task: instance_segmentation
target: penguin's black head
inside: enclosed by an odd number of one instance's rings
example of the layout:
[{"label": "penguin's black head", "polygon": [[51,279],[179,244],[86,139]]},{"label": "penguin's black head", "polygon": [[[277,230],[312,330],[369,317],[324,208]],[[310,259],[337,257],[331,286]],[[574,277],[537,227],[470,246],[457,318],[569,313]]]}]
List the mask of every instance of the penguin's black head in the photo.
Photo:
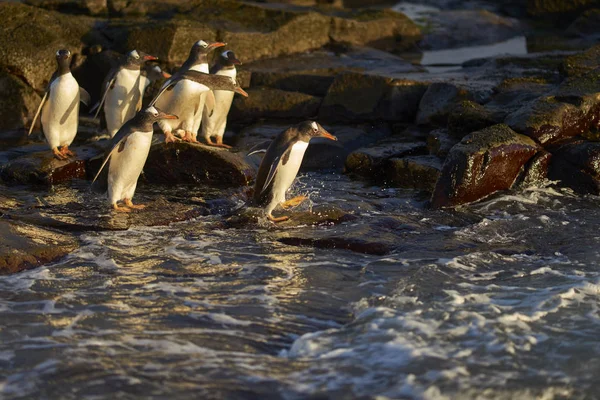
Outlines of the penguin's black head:
[{"label": "penguin's black head", "polygon": [[220,54],[218,62],[222,65],[228,67],[230,67],[236,65],[241,65],[242,63],[236,56],[234,52],[230,50],[227,50]]},{"label": "penguin's black head", "polygon": [[65,49],[61,49],[56,52],[56,59],[59,66],[59,68],[69,68],[71,60],[71,53],[70,51]]},{"label": "penguin's black head", "polygon": [[141,74],[147,77],[151,81],[153,82],[159,79],[163,78],[167,79],[171,77],[171,75],[161,69],[159,65],[147,63],[141,71]]},{"label": "penguin's black head", "polygon": [[211,51],[219,47],[222,47],[226,45],[226,43],[220,42],[207,42],[203,40],[200,40],[193,44],[190,54],[190,58],[197,60],[202,56],[207,54]]},{"label": "penguin's black head", "polygon": [[168,114],[156,108],[156,107],[151,106],[146,108],[146,109],[142,111],[142,117],[145,122],[149,122],[153,123],[159,120],[164,119],[177,119],[179,118],[175,115]]},{"label": "penguin's black head", "polygon": [[323,137],[332,140],[337,141],[336,137],[328,132],[318,123],[314,121],[307,120],[298,124],[297,128],[301,139],[308,141],[312,138],[319,137]]},{"label": "penguin's black head", "polygon": [[133,50],[126,54],[126,64],[129,66],[136,66],[138,67],[142,65],[145,61],[156,60],[157,60],[157,57],[148,54],[140,51],[134,50]]}]

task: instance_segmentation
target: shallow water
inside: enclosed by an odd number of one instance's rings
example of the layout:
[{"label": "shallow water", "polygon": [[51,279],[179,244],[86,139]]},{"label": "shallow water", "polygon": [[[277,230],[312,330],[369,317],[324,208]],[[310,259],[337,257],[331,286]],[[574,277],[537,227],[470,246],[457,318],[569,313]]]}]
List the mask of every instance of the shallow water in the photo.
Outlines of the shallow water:
[{"label": "shallow water", "polygon": [[[551,187],[531,189],[519,194],[509,193],[459,211],[432,211],[414,191],[370,187],[341,175],[315,174],[304,175],[294,190],[310,194],[313,204],[334,203],[359,218],[336,226],[273,229],[267,225],[245,229],[217,229],[219,217],[207,217],[166,227],[83,234],[81,248],[58,263],[0,279],[0,397],[5,398],[174,398],[304,398],[321,394],[326,398],[384,397],[395,398],[517,398],[539,396],[546,398],[584,398],[600,394],[600,311],[599,241],[600,201],[597,197],[580,198]],[[397,249],[385,256],[362,255],[351,251],[288,246],[275,240],[282,235],[348,236],[365,231],[371,240],[393,241]]]}]

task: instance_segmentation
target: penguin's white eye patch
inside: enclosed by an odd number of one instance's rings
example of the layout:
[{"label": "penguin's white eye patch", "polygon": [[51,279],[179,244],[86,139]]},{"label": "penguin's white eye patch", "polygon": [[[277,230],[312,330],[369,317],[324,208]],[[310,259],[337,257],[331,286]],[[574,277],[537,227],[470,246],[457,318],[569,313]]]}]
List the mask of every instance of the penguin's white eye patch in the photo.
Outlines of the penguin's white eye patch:
[{"label": "penguin's white eye patch", "polygon": [[159,115],[158,110],[157,112],[156,108],[152,107],[148,107],[145,111],[151,113],[155,117]]},{"label": "penguin's white eye patch", "polygon": [[130,55],[136,59],[139,59],[140,58],[139,53],[135,50],[134,50],[130,52]]},{"label": "penguin's white eye patch", "polygon": [[201,40],[197,42],[197,46],[198,45],[204,48],[208,47],[208,45],[205,41]]},{"label": "penguin's white eye patch", "polygon": [[317,132],[318,131],[318,127],[316,123],[316,122],[313,121],[311,124],[312,127],[314,132]]}]

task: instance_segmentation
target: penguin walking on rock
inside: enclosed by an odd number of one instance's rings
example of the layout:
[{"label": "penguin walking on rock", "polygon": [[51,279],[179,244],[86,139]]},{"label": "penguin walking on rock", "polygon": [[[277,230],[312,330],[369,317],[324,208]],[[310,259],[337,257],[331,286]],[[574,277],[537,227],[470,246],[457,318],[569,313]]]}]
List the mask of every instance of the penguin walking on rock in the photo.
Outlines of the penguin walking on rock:
[{"label": "penguin walking on rock", "polygon": [[70,71],[71,55],[70,51],[62,49],[56,52],[56,58],[58,67],[52,76],[47,86],[45,93],[33,119],[29,132],[29,136],[41,111],[41,120],[42,130],[54,155],[58,159],[63,160],[75,155],[68,147],[73,141],[77,133],[79,117],[79,101],[89,106],[90,96],[86,90],[80,87]]},{"label": "penguin walking on rock", "polygon": [[[232,147],[223,143],[223,136],[225,132],[228,114],[234,97],[234,93],[229,91],[215,90],[214,93],[215,101],[215,105],[213,113],[209,114],[208,109],[204,108],[202,120],[202,135],[208,145],[227,148]],[[227,76],[235,80],[237,75],[236,65],[242,64],[236,57],[233,51],[229,50],[222,53],[219,57],[215,65],[211,68],[210,73],[218,75]],[[212,137],[216,137],[216,143],[212,142]]]},{"label": "penguin walking on rock", "polygon": [[[184,141],[197,142],[196,138],[202,116],[204,106],[207,96],[212,96],[210,102],[214,104],[214,95],[207,93],[206,87],[192,80],[180,78],[189,71],[194,71],[209,74],[207,53],[219,47],[225,46],[225,43],[219,42],[207,43],[201,39],[192,46],[188,58],[179,70],[169,79],[164,83],[159,93],[149,105],[154,105],[168,113],[178,115],[180,119],[176,121],[164,120],[158,123],[165,135],[165,142],[172,142],[176,140],[173,134],[174,131],[182,135]],[[173,82],[178,82],[171,90],[166,91],[166,87],[171,87]]]},{"label": "penguin walking on rock", "polygon": [[[95,189],[103,189],[107,183],[109,201],[115,211],[128,212],[134,209],[143,209],[145,205],[133,205],[132,200],[137,184],[138,179],[148,156],[152,140],[154,123],[164,119],[177,119],[178,116],[167,114],[151,106],[139,112],[122,126],[117,133],[111,140],[110,146],[104,161],[94,179],[92,184]],[[102,181],[97,181],[108,162],[108,173],[103,175]],[[124,206],[118,205],[119,200],[123,202]]]},{"label": "penguin walking on rock", "polygon": [[304,121],[280,133],[269,146],[259,168],[254,189],[254,195],[253,200],[256,205],[265,207],[265,213],[268,219],[274,222],[285,221],[290,218],[286,216],[278,217],[272,217],[272,211],[279,205],[286,209],[296,206],[303,202],[307,197],[299,196],[286,201],[286,193],[294,181],[311,138],[322,137],[332,140],[337,141],[336,137],[327,132],[321,125],[313,121]]},{"label": "penguin walking on rock", "polygon": [[127,121],[132,118],[141,107],[141,102],[143,93],[140,89],[141,74],[140,69],[144,62],[158,59],[155,57],[136,50],[132,50],[127,55],[122,63],[109,72],[104,81],[102,89],[102,97],[94,118],[96,118],[103,106],[108,133],[112,137],[116,134],[120,127]]}]

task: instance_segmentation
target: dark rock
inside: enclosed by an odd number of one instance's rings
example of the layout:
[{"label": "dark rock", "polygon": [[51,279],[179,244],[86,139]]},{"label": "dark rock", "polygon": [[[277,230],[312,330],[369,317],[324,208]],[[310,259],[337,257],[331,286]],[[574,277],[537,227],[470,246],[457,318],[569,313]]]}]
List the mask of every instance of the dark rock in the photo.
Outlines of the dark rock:
[{"label": "dark rock", "polygon": [[496,89],[496,93],[492,96],[490,101],[485,104],[485,108],[491,112],[494,120],[502,121],[510,114],[518,110],[530,101],[534,100],[551,91],[554,87],[545,80],[537,78],[511,78],[503,81]]},{"label": "dark rock", "polygon": [[449,134],[447,129],[438,129],[430,132],[427,138],[427,148],[430,154],[435,155],[440,158],[444,159],[450,151],[453,146],[459,142],[459,140]]},{"label": "dark rock", "polygon": [[334,76],[320,75],[316,75],[307,73],[283,72],[253,72],[251,76],[251,87],[261,86],[284,90],[285,91],[299,92],[315,96],[324,97],[328,89],[334,80]]},{"label": "dark rock", "polygon": [[287,221],[274,224],[266,220],[263,209],[252,207],[248,207],[227,218],[224,223],[226,228],[244,228],[250,225],[260,225],[266,223],[268,227],[274,230],[285,229],[298,226],[328,226],[356,220],[356,216],[350,214],[334,205],[316,205],[309,211],[282,211],[283,215],[290,216]]},{"label": "dark rock", "polygon": [[392,158],[386,161],[385,170],[386,182],[387,184],[404,188],[417,189],[432,192],[439,177],[442,166],[441,160],[437,156],[427,155],[425,156],[412,156],[401,158]]},{"label": "dark rock", "polygon": [[450,135],[457,139],[461,139],[466,135],[472,132],[477,131],[502,121],[501,119],[495,119],[491,111],[490,111],[481,105],[469,100],[465,100],[458,103],[450,112],[448,118],[448,131]]},{"label": "dark rock", "polygon": [[34,116],[41,99],[35,91],[21,80],[4,69],[0,67],[0,91],[2,95],[0,98],[0,130],[5,130],[28,127]]},{"label": "dark rock", "polygon": [[232,187],[248,185],[254,179],[256,171],[244,159],[242,155],[223,149],[197,144],[192,144],[181,142],[167,144],[159,143],[152,145],[144,170],[144,180],[150,183],[158,183],[170,185],[188,183],[205,183],[221,187]]},{"label": "dark rock", "polygon": [[420,100],[416,117],[417,124],[424,125],[446,125],[450,111],[462,100],[471,100],[473,96],[468,91],[453,84],[447,83],[432,83],[427,89]]},{"label": "dark rock", "polygon": [[548,178],[549,169],[552,158],[552,154],[545,151],[540,151],[526,164],[523,172],[516,182],[513,188],[525,188],[541,184],[543,182]]},{"label": "dark rock", "polygon": [[583,37],[588,37],[593,36],[597,37],[600,33],[600,9],[593,9],[587,11],[583,13],[567,28],[566,33],[569,35]]},{"label": "dark rock", "polygon": [[320,118],[329,121],[361,121],[378,120],[412,122],[416,114],[418,104],[428,84],[401,79],[394,79],[376,75],[353,73],[344,73],[337,76],[328,91],[320,110]]},{"label": "dark rock", "polygon": [[59,49],[68,48],[73,54],[81,52],[85,42],[91,40],[91,32],[96,21],[92,18],[81,16],[69,16],[54,12],[13,2],[0,2],[0,18],[3,22],[3,28],[0,32],[0,63],[12,74],[18,77],[36,90],[43,91],[56,68],[55,52]]},{"label": "dark rock", "polygon": [[600,72],[593,71],[582,76],[571,77],[565,80],[559,87],[548,94],[530,102],[518,110],[508,115],[504,122],[516,131],[523,133],[535,139],[543,145],[551,144],[563,141],[570,137],[582,134],[591,128],[597,128],[600,116],[600,100],[597,95],[600,90]]},{"label": "dark rock", "polygon": [[346,159],[345,166],[346,172],[369,178],[384,177],[384,165],[386,160],[396,157],[396,158],[411,155],[421,155],[426,154],[427,150],[425,143],[403,142],[399,142],[397,137],[393,136],[382,140],[371,146],[359,149],[351,153]]},{"label": "dark rock", "polygon": [[562,146],[553,152],[552,162],[550,167],[549,178],[552,180],[559,180],[562,184],[571,188],[577,192],[583,194],[590,193],[596,195],[600,194],[600,143],[580,140]]},{"label": "dark rock", "polygon": [[527,12],[529,16],[537,19],[550,20],[569,21],[574,19],[582,12],[588,9],[600,7],[600,1],[596,0],[561,1],[559,0],[527,0]]},{"label": "dark rock", "polygon": [[460,143],[453,147],[444,163],[440,177],[435,187],[431,202],[434,208],[451,207],[479,200],[497,191],[509,189],[518,177],[524,165],[540,150],[540,146],[528,137],[518,134],[505,125],[499,124],[471,134],[464,137]]},{"label": "dark rock", "polygon": [[566,57],[560,66],[560,70],[563,75],[568,77],[582,75],[595,70],[600,64],[600,45],[596,45],[583,52]]},{"label": "dark rock", "polygon": [[246,122],[253,121],[263,118],[282,119],[287,119],[292,118],[298,120],[309,118],[313,118],[317,115],[321,102],[321,98],[298,92],[290,92],[277,89],[263,88],[258,88],[254,89],[249,89],[247,98],[239,96],[235,97],[229,114],[228,116],[229,120],[237,122],[242,121]]},{"label": "dark rock", "polygon": [[15,273],[20,271],[56,261],[75,250],[78,246],[78,240],[71,235],[37,227],[22,223],[6,220],[0,220],[0,275]]},{"label": "dark rock", "polygon": [[486,10],[446,10],[429,14],[424,22],[428,27],[423,39],[419,44],[423,49],[444,49],[491,44],[501,42],[522,34],[523,28],[517,20],[500,16]]},{"label": "dark rock", "polygon": [[71,147],[71,150],[75,152],[77,156],[64,160],[57,160],[49,149],[45,151],[26,154],[22,156],[15,158],[0,168],[0,179],[7,184],[15,185],[26,184],[31,184],[52,185],[77,179],[85,179],[87,175],[86,168],[87,161],[102,154],[104,150],[101,146],[94,145],[90,146]]},{"label": "dark rock", "polygon": [[75,14],[98,15],[102,15],[108,12],[107,0],[26,0],[22,2],[36,7],[40,7],[48,10],[57,11],[62,13]]}]

